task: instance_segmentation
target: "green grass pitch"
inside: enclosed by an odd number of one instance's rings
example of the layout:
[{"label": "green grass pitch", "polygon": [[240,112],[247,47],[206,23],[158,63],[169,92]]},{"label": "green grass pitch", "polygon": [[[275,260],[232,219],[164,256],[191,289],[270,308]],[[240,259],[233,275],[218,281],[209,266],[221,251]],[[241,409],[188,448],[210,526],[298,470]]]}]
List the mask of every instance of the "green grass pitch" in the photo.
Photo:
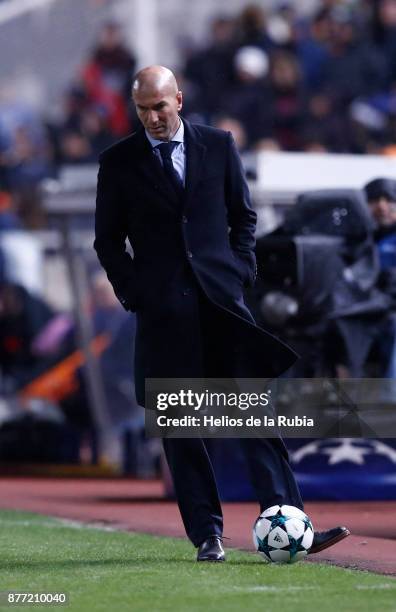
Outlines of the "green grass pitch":
[{"label": "green grass pitch", "polygon": [[[182,540],[94,528],[35,514],[0,510],[0,534],[1,552],[0,591],[37,592],[66,592],[69,596],[69,606],[23,606],[13,609],[53,609],[88,612],[105,611],[153,611],[194,612],[227,611],[303,612],[307,611],[332,612],[371,610],[396,611],[396,580],[388,577],[322,565],[301,562],[294,565],[269,565],[260,560],[257,554],[231,550],[227,554],[227,562],[223,564],[195,563],[195,549],[186,541]],[[1,605],[0,610],[11,610],[10,606]]]}]

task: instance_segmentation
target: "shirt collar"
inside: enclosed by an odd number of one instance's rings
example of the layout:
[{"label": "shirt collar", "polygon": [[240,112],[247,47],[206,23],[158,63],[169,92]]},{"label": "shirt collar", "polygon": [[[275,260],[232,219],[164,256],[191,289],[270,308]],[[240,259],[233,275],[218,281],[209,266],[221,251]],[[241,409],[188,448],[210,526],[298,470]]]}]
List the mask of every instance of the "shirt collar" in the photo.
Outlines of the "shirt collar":
[{"label": "shirt collar", "polygon": [[[183,143],[184,141],[184,127],[183,122],[181,119],[179,127],[174,135],[171,140],[171,141]],[[145,134],[151,145],[154,148],[159,145],[163,143],[164,141],[159,140],[155,139],[145,130]]]}]

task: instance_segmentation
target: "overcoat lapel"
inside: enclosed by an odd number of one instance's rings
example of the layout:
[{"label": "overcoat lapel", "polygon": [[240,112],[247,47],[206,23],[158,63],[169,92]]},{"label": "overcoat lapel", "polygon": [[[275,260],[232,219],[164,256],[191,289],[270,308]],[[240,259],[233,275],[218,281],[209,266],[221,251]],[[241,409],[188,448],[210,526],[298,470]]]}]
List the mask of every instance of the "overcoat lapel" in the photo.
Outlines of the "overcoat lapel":
[{"label": "overcoat lapel", "polygon": [[191,197],[199,181],[202,172],[204,159],[206,152],[206,146],[201,143],[199,138],[191,125],[187,121],[183,120],[185,131],[186,163],[186,171],[185,190],[184,207],[187,208],[191,201]]}]

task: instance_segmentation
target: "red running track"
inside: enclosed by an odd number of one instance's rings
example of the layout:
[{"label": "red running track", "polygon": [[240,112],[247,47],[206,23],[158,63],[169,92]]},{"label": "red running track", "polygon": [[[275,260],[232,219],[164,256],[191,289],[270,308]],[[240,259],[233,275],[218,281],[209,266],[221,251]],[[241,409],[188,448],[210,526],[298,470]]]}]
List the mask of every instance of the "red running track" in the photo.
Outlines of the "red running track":
[{"label": "red running track", "polygon": [[[163,499],[163,489],[161,481],[142,481],[123,479],[87,479],[21,478],[0,478],[1,495],[0,508],[24,510],[85,522],[111,525],[115,528],[161,535],[183,537],[184,533],[176,503]],[[352,536],[321,553],[310,556],[309,560],[327,562],[346,567],[396,576],[396,502],[317,502],[306,504],[306,512],[312,519],[315,529],[320,530],[343,523],[350,528]],[[256,503],[224,503],[225,533],[227,546],[252,550],[251,527],[258,513]]]}]

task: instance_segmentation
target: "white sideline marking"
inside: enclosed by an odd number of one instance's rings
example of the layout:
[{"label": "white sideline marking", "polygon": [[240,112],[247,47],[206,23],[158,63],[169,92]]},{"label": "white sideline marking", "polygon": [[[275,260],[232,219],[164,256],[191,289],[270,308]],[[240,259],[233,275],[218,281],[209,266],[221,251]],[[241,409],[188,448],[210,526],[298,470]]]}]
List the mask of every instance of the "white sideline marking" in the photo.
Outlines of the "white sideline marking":
[{"label": "white sideline marking", "polygon": [[396,587],[396,580],[394,584],[386,583],[375,585],[358,585],[357,584],[356,589],[361,590],[367,590],[388,589],[395,589]]},{"label": "white sideline marking", "polygon": [[233,590],[248,592],[263,592],[261,591],[270,592],[286,592],[301,591],[316,590],[316,587],[312,586],[283,586],[285,587],[277,586],[261,585],[259,586],[250,586],[246,587],[238,586],[233,587],[232,586]]},{"label": "white sideline marking", "polygon": [[38,521],[7,519],[0,519],[0,526],[4,525],[15,526],[24,526],[29,527],[40,526],[48,528],[57,529],[67,527],[78,529],[89,529],[112,532],[120,530],[116,528],[99,523],[85,523],[70,519],[54,518],[54,521]]},{"label": "white sideline marking", "polygon": [[[253,586],[247,587],[237,586],[233,587],[233,591],[252,592],[291,592],[304,591],[315,590],[318,588],[314,586],[285,586],[283,587],[279,586],[261,585],[259,586]],[[385,583],[377,585],[355,585],[355,588],[359,590],[377,590],[396,589],[396,582],[395,580],[395,584]]]}]

